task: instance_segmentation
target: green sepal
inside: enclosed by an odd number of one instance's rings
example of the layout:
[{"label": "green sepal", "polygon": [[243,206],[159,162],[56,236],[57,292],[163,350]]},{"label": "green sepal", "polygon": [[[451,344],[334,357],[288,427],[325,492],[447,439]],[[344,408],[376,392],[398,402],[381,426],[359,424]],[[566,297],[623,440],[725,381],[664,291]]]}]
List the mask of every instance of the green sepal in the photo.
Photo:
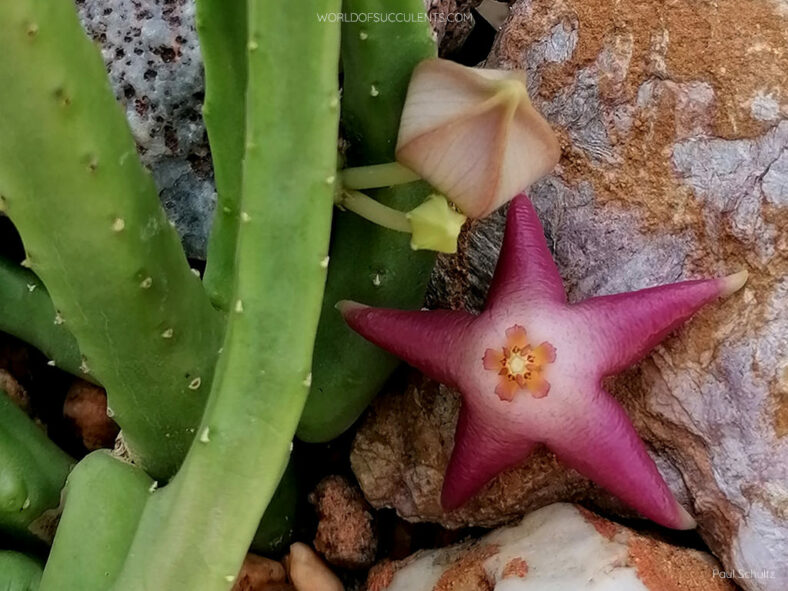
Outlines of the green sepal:
[{"label": "green sepal", "polygon": [[411,249],[416,250],[430,250],[451,254],[457,252],[457,242],[460,231],[467,218],[453,209],[443,195],[431,194],[423,203],[406,214],[411,226],[412,233],[411,240]]}]

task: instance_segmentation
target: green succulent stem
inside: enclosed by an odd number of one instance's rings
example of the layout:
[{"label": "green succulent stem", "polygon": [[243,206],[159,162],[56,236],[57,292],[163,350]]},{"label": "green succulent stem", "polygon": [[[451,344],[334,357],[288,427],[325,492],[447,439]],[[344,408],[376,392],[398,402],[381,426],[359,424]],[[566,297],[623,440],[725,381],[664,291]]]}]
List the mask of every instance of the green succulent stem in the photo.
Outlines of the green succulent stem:
[{"label": "green succulent stem", "polygon": [[18,264],[0,257],[0,330],[16,337],[34,346],[50,359],[50,363],[83,379],[96,382],[95,377],[82,371],[82,359],[77,342],[71,333],[65,327],[54,307],[44,285],[36,275]]},{"label": "green succulent stem", "polygon": [[406,213],[387,206],[375,200],[359,191],[347,189],[342,191],[342,198],[337,205],[352,212],[373,223],[388,229],[400,232],[411,233],[412,229]]},{"label": "green succulent stem", "polygon": [[63,324],[74,336],[84,357],[82,368],[107,388],[109,403],[135,461],[160,479],[173,474],[185,455],[203,411],[224,329],[224,316],[213,308],[198,278],[191,272],[178,236],[163,212],[153,180],[139,160],[128,125],[109,85],[102,56],[81,28],[72,0],[18,0],[0,3],[0,54],[10,58],[0,60],[0,194],[4,208],[23,238],[29,265],[46,287]]},{"label": "green succulent stem", "polygon": [[339,24],[321,22],[316,15],[340,11],[340,0],[303,0],[297,12],[286,2],[249,2],[248,81],[246,108],[246,145],[232,303],[222,352],[202,423],[183,465],[172,481],[149,499],[126,562],[112,590],[225,591],[231,588],[259,521],[285,469],[291,449],[292,440],[311,382],[312,351],[322,298],[334,192],[333,179],[337,167]]},{"label": "green succulent stem", "polygon": [[347,168],[341,171],[341,183],[344,188],[359,190],[393,186],[413,182],[421,179],[419,175],[395,161],[387,163]]},{"label": "green succulent stem", "polygon": [[247,67],[247,3],[243,1],[228,2],[224,0],[198,0],[196,20],[205,72],[206,91],[202,114],[209,137],[218,198],[208,249],[208,254],[203,283],[214,305],[225,311],[229,309],[238,229],[240,224],[240,201],[242,185],[242,164],[244,149],[245,106]]},{"label": "green succulent stem", "polygon": [[[341,299],[352,299],[386,307],[411,308],[422,305],[428,279],[435,261],[435,253],[411,250],[411,235],[376,226],[351,212],[337,211],[334,217],[329,270],[322,312],[315,347],[312,389],[299,426],[298,436],[305,441],[326,441],[336,437],[353,424],[399,363],[395,358],[361,338],[347,327],[334,306]],[[424,59],[437,56],[437,51],[429,23],[425,17],[423,0],[344,0],[344,13],[386,13],[394,11],[409,16],[401,22],[345,22],[342,26],[343,91],[342,112],[344,135],[349,142],[347,157],[350,166],[387,165],[393,161],[400,117],[413,68]],[[369,196],[383,205],[407,213],[420,205],[431,192],[429,185],[420,181],[375,190]]]},{"label": "green succulent stem", "polygon": [[27,555],[12,551],[0,551],[0,588],[4,591],[38,591],[42,573],[42,567],[39,561]]},{"label": "green succulent stem", "polygon": [[0,530],[5,534],[24,541],[31,541],[36,539],[48,541],[49,532],[44,514],[56,511],[60,503],[60,494],[73,463],[72,459],[55,445],[46,435],[23,411],[18,408],[4,392],[0,391]]},{"label": "green succulent stem", "polygon": [[122,567],[145,505],[150,496],[154,483],[142,470],[115,458],[104,449],[90,454],[80,461],[68,477],[65,490],[65,505],[41,582],[41,591],[108,591]]}]

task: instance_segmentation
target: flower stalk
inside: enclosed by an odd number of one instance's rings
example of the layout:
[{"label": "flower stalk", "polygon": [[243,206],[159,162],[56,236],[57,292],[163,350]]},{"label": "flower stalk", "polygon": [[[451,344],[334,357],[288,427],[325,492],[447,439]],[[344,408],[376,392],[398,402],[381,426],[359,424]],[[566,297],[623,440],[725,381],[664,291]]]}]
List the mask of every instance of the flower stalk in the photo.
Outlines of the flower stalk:
[{"label": "flower stalk", "polygon": [[406,213],[387,206],[373,199],[360,191],[345,188],[342,192],[342,197],[337,205],[360,216],[365,219],[382,227],[392,230],[405,233],[411,233],[411,226]]},{"label": "flower stalk", "polygon": [[411,234],[411,249],[416,250],[430,250],[446,253],[454,253],[457,249],[457,240],[461,229],[467,217],[453,210],[444,196],[436,194],[430,194],[423,203],[407,213],[387,206],[356,190],[345,189],[340,192],[340,200],[335,204],[339,207],[348,210],[377,225],[395,231]]},{"label": "flower stalk", "polygon": [[394,186],[420,180],[421,178],[418,174],[399,163],[395,161],[390,163],[345,168],[341,173],[341,180],[343,188],[360,190]]}]

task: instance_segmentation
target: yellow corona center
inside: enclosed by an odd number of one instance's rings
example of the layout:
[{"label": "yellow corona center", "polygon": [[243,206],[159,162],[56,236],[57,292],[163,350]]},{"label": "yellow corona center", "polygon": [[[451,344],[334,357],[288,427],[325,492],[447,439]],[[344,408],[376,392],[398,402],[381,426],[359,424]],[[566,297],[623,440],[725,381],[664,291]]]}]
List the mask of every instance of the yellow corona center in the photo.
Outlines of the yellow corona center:
[{"label": "yellow corona center", "polygon": [[513,354],[508,360],[508,367],[510,372],[514,374],[522,374],[526,367],[526,363],[524,359],[517,354]]}]

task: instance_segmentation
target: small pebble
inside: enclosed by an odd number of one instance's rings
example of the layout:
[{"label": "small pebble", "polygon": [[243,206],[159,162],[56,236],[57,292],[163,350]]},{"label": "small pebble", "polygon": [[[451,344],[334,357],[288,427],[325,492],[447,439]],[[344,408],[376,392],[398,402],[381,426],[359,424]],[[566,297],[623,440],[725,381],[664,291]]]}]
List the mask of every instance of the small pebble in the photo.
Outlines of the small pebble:
[{"label": "small pebble", "polygon": [[286,562],[290,580],[295,587],[296,591],[344,591],[344,587],[339,579],[326,565],[310,547],[305,544],[298,542],[290,546],[290,553]]},{"label": "small pebble", "polygon": [[232,591],[282,591],[294,588],[286,583],[286,574],[284,566],[279,562],[253,554],[247,554],[245,558],[241,569],[236,578]]}]

